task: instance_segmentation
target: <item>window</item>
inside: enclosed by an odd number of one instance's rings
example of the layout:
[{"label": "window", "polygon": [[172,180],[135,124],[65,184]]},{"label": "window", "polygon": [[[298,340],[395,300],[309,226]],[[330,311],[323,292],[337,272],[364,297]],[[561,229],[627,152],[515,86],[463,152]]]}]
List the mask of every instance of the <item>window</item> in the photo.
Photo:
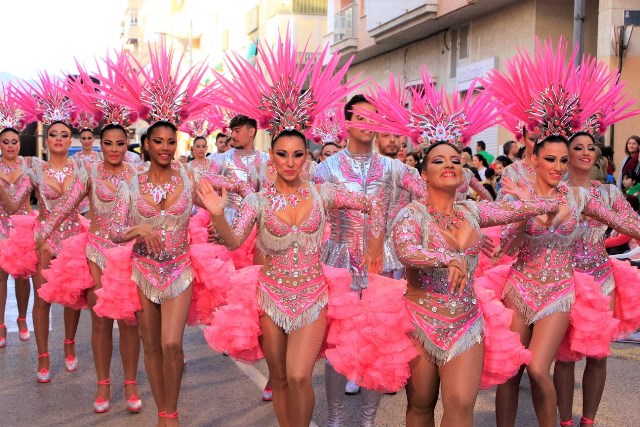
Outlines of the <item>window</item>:
[{"label": "window", "polygon": [[457,28],[450,29],[451,34],[450,61],[450,72],[449,77],[454,79],[457,75],[457,71],[459,60],[465,60],[469,58],[469,40],[470,28],[468,24]]}]

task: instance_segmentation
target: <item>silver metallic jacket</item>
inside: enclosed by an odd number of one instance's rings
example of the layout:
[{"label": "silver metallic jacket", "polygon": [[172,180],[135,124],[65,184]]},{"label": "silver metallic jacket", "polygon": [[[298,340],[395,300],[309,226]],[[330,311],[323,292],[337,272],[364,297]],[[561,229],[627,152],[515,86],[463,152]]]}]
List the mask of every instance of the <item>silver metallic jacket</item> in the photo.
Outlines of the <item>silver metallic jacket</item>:
[{"label": "silver metallic jacket", "polygon": [[[355,154],[346,148],[323,162],[319,165],[314,176],[314,182],[319,183],[328,182],[343,185],[349,190],[359,192],[365,195],[379,197],[385,214],[386,228],[388,229],[399,210],[398,204],[426,197],[426,185],[420,178],[416,170],[408,167],[398,160],[385,157],[377,153]],[[331,227],[331,236],[323,247],[321,261],[330,267],[349,268],[353,275],[352,290],[361,290],[367,287],[367,270],[358,268],[366,251],[366,238],[370,225],[368,215],[355,210],[334,210],[329,213],[329,220]],[[383,271],[389,271],[402,267],[397,258],[390,242],[385,241],[384,252]]]},{"label": "silver metallic jacket", "polygon": [[[224,153],[217,155],[212,158],[211,170],[216,173],[224,177],[246,182],[249,182],[256,192],[260,189],[259,183],[255,178],[263,165],[267,162],[269,158],[268,154],[257,150],[242,150],[232,148]],[[228,193],[227,205],[225,209],[225,218],[232,224],[242,201],[241,195],[232,192]]]}]

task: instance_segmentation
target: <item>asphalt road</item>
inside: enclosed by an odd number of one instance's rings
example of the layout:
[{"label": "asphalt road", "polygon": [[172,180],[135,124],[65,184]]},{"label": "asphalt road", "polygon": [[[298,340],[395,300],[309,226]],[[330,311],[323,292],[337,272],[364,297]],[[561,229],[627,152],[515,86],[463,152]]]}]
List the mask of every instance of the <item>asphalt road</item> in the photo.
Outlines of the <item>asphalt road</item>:
[{"label": "asphalt road", "polygon": [[[111,377],[112,389],[111,410],[105,414],[94,414],[92,407],[96,380],[93,368],[90,344],[90,317],[88,312],[83,312],[77,338],[77,348],[80,364],[77,373],[67,373],[63,368],[63,337],[62,310],[60,306],[53,306],[50,345],[52,368],[52,381],[48,384],[38,384],[35,379],[36,353],[35,341],[19,342],[15,325],[15,299],[10,285],[6,322],[9,328],[7,348],[0,349],[0,426],[153,426],[156,420],[156,412],[140,356],[139,385],[144,407],[141,414],[130,414],[126,412],[122,385],[123,377],[115,338]],[[227,357],[216,354],[207,347],[199,327],[187,327],[184,346],[188,365],[183,378],[179,407],[182,426],[237,426],[276,427],[277,423],[270,403],[261,402],[260,391],[266,380],[267,370],[263,361],[251,366],[239,364]],[[609,359],[607,384],[597,421],[598,426],[620,427],[640,425],[640,346],[631,344],[614,344],[614,356]],[[404,426],[405,392],[400,392],[396,395],[383,397],[377,418],[377,427]],[[327,413],[323,378],[324,362],[318,362],[314,371],[313,382],[316,393],[316,406],[313,419],[318,426],[325,426]],[[475,426],[494,426],[494,391],[480,391],[476,405]],[[529,386],[525,378],[521,387],[517,426],[536,426]],[[349,416],[349,426],[357,426],[357,410],[360,398],[356,396],[345,396]],[[576,420],[580,413],[581,391],[576,389],[574,413]],[[584,364],[580,363],[576,377],[579,381]],[[442,414],[440,404],[436,416]]]}]

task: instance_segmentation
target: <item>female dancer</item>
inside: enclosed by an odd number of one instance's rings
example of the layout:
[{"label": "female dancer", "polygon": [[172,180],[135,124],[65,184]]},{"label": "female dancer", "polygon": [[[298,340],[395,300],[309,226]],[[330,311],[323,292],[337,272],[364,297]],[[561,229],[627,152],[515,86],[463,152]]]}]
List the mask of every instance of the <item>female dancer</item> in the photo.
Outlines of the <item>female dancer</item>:
[{"label": "female dancer", "polygon": [[[617,336],[634,332],[640,325],[640,305],[638,298],[640,275],[637,269],[609,258],[604,244],[605,226],[587,217],[580,220],[577,241],[573,247],[575,271],[591,275],[600,286],[601,293],[611,298],[609,306],[615,318],[619,320]],[[582,130],[572,137],[569,148],[568,184],[573,188],[583,188],[587,190],[612,212],[621,217],[628,217],[633,209],[624,196],[616,186],[589,179],[597,156],[594,136],[605,132],[607,126],[639,112],[626,110],[629,104],[622,94],[622,84],[616,83],[609,86],[607,90],[593,94],[593,102],[601,106],[597,117],[588,119],[582,126]],[[575,328],[570,327],[558,354],[554,369],[554,382],[558,398],[561,426],[572,426],[575,361],[587,356],[582,382],[583,390],[583,410],[580,425],[585,426],[593,424],[605,385],[607,356],[610,352],[608,343],[598,346],[590,342],[578,352],[571,349],[576,346],[577,337],[573,336]],[[599,87],[604,83],[617,81],[617,73],[609,73],[605,64],[584,58],[579,73],[580,79],[587,88]],[[588,311],[571,315],[580,315],[579,322],[598,322],[597,317],[590,317]],[[602,328],[601,324],[591,329]],[[607,102],[613,98],[616,102]]]},{"label": "female dancer", "polygon": [[[125,108],[118,108],[107,102],[96,103],[91,96],[97,92],[92,84],[81,82],[92,82],[85,70],[79,69],[81,79],[68,86],[68,94],[75,104],[84,110],[84,117],[104,116],[108,124],[100,131],[100,145],[103,155],[103,161],[86,163],[88,178],[86,182],[79,182],[70,191],[65,202],[49,217],[39,233],[37,247],[43,247],[52,232],[81,206],[84,199],[90,201],[91,223],[87,234],[80,235],[76,238],[66,240],[63,246],[64,251],[44,274],[48,281],[39,289],[39,295],[47,301],[73,307],[88,302],[92,317],[92,346],[98,386],[93,406],[96,413],[106,413],[110,408],[110,367],[113,348],[112,340],[113,320],[96,315],[94,308],[98,299],[96,293],[101,287],[102,272],[106,266],[105,250],[118,246],[109,240],[112,227],[116,225],[113,218],[116,190],[121,182],[127,185],[135,173],[134,166],[124,161],[128,143],[128,134],[126,129],[130,124],[132,116],[137,118],[137,112],[132,112]],[[128,412],[140,412],[142,405],[137,388],[136,379],[140,345],[140,337],[137,327],[119,319],[120,349],[125,379],[124,383]],[[91,280],[83,280],[79,271],[74,271],[71,278],[66,272],[77,259],[81,263],[88,263],[88,271]],[[127,60],[121,53],[117,62],[107,62],[107,68]],[[95,104],[101,107],[98,111]]]},{"label": "female dancer", "polygon": [[[532,190],[523,185],[517,193],[520,198],[540,198],[556,200],[560,205],[558,213],[552,217],[529,219],[519,231],[522,237],[517,258],[511,267],[500,269],[504,274],[488,272],[483,280],[478,280],[478,286],[488,285],[504,286],[503,297],[506,305],[516,311],[511,328],[520,334],[521,341],[532,351],[532,360],[527,366],[538,423],[542,426],[555,426],[557,416],[556,391],[549,375],[549,370],[569,323],[569,312],[575,299],[574,288],[580,290],[596,285],[590,277],[573,272],[573,255],[572,250],[578,234],[580,214],[585,214],[598,221],[632,236],[640,235],[637,216],[621,218],[609,211],[595,198],[585,191],[568,187],[560,182],[567,168],[568,158],[567,137],[572,134],[581,114],[588,117],[596,113],[599,107],[589,104],[589,97],[579,98],[582,93],[573,61],[565,62],[566,43],[562,40],[555,54],[550,43],[543,45],[537,44],[533,61],[527,53],[515,57],[508,65],[506,70],[524,77],[517,81],[527,85],[513,84],[508,77],[496,72],[489,77],[494,93],[502,94],[501,102],[524,106],[518,116],[532,132],[543,137],[536,142],[532,159],[536,172]],[[496,414],[498,426],[514,426],[522,370],[505,384],[499,386],[496,395]],[[613,319],[603,316],[599,325],[602,330],[609,330]],[[611,339],[611,335],[601,334],[600,339]]]},{"label": "female dancer", "polygon": [[[528,352],[523,349],[515,335],[508,332],[508,320],[500,325],[495,307],[483,317],[483,308],[477,303],[493,299],[493,307],[501,306],[498,311],[504,311],[496,295],[476,294],[473,284],[473,274],[480,249],[480,227],[503,224],[555,211],[555,203],[479,203],[456,200],[456,194],[465,177],[460,159],[461,150],[471,137],[496,122],[495,103],[487,95],[480,95],[472,104],[470,95],[460,104],[456,93],[451,101],[446,99],[443,91],[436,91],[427,70],[422,69],[425,93],[413,93],[412,111],[405,110],[403,104],[393,101],[394,88],[378,91],[371,101],[378,112],[362,112],[372,125],[363,125],[375,131],[380,127],[422,141],[421,148],[425,149],[423,177],[427,182],[429,197],[409,204],[396,217],[393,228],[394,246],[400,260],[407,269],[408,290],[405,296],[407,309],[414,327],[413,335],[419,356],[410,362],[411,377],[407,385],[407,426],[434,425],[434,409],[441,386],[444,411],[441,426],[471,426],[473,422],[473,408],[482,378],[485,387],[505,380],[528,360]],[[498,368],[490,362],[498,352],[512,363]],[[491,344],[481,345],[484,335],[491,336]],[[486,363],[483,376],[483,356]]]},{"label": "female dancer", "polygon": [[[224,216],[225,196],[219,197],[203,182],[198,194],[211,214],[214,226],[229,249],[234,249],[244,242],[254,225],[258,224],[258,248],[265,265],[241,270],[237,280],[232,279],[235,288],[245,288],[244,296],[257,318],[258,305],[263,314],[259,318],[260,346],[269,367],[273,396],[273,404],[279,424],[283,426],[308,426],[311,420],[315,400],[311,381],[312,371],[324,340],[327,322],[326,309],[329,298],[327,273],[320,264],[320,254],[326,211],[332,209],[350,209],[368,213],[371,217],[371,238],[378,237],[363,261],[375,272],[376,253],[381,252],[383,227],[381,211],[376,201],[329,184],[315,185],[302,178],[307,157],[304,132],[323,109],[332,107],[338,99],[354,88],[353,83],[340,84],[348,65],[333,74],[340,58],[333,56],[322,73],[309,65],[302,67],[296,65],[296,49],[288,39],[279,43],[275,53],[267,46],[261,46],[265,75],[240,59],[228,58],[234,70],[244,70],[232,80],[220,79],[222,90],[233,99],[235,110],[268,125],[272,138],[270,156],[273,167],[273,180],[267,179],[265,187],[260,193],[249,195],[242,203],[234,228],[230,227]],[[207,329],[206,336],[211,345],[219,351],[228,350],[230,356],[240,357],[233,345],[233,337],[224,336],[233,323],[230,314],[240,300],[229,297],[227,305],[214,315],[213,326]],[[314,54],[307,64],[323,63],[327,50]],[[310,91],[303,92],[299,89],[307,80]],[[243,360],[255,361],[257,356],[252,359],[243,356]]]},{"label": "female dancer", "polygon": [[[21,179],[31,166],[31,162],[19,155],[20,147],[19,131],[24,128],[24,115],[14,104],[10,88],[4,88],[4,92],[0,98],[0,114],[3,118],[0,131],[0,151],[3,155],[0,159],[0,184],[8,195],[13,198],[18,190],[18,184],[26,185],[26,180]],[[26,317],[30,292],[30,286],[28,277],[15,277],[15,289],[18,312],[17,324],[19,331],[19,340],[24,341],[30,340],[30,333],[27,327]],[[2,259],[0,259],[0,348],[6,347],[5,305],[6,307],[8,273],[2,269]],[[11,217],[4,207],[4,204],[0,203],[0,240],[7,240],[13,223]],[[17,215],[29,215],[32,209],[28,201],[18,209]],[[8,255],[11,249],[0,243],[0,253],[4,248],[7,252],[7,258],[12,258]]]},{"label": "female dancer", "polygon": [[[102,81],[114,90],[105,90],[102,95],[111,102],[127,107],[134,111],[148,111],[148,116],[143,117],[152,123],[147,132],[146,151],[150,160],[149,168],[131,179],[128,185],[119,185],[113,212],[114,220],[110,235],[115,244],[135,240],[132,250],[112,256],[119,248],[107,251],[107,259],[98,304],[103,306],[99,312],[110,316],[124,301],[138,306],[132,309],[138,322],[144,348],[144,362],[155,403],[158,409],[158,426],[179,425],[177,407],[183,368],[182,339],[193,295],[198,290],[191,285],[199,273],[198,266],[202,261],[188,244],[188,228],[195,195],[193,175],[173,161],[177,145],[177,126],[182,118],[200,114],[209,101],[198,89],[204,71],[203,67],[191,69],[183,75],[173,62],[173,52],[167,52],[163,45],[157,51],[150,51],[150,67],[146,68],[135,62],[135,68],[144,71],[139,75],[129,72],[129,67],[117,74],[126,80],[126,85],[103,76]],[[131,292],[128,282],[109,286],[108,275],[113,276],[117,270],[125,272],[126,279],[132,278],[138,291]],[[122,86],[139,87],[139,93],[133,90],[121,91]],[[237,191],[235,183],[226,189]],[[210,278],[220,273],[209,271]]]},{"label": "female dancer", "polygon": [[[9,212],[13,213],[26,203],[32,191],[36,190],[39,203],[39,215],[34,232],[36,236],[51,214],[66,198],[70,190],[75,187],[78,181],[86,181],[86,171],[68,157],[67,152],[71,142],[71,114],[75,108],[65,95],[64,83],[43,73],[40,79],[34,86],[22,87],[16,94],[16,100],[21,109],[34,116],[40,115],[47,127],[48,162],[36,162],[28,174],[28,181],[12,199],[4,190],[0,188],[0,201]],[[46,244],[39,247],[37,269],[33,280],[35,293],[46,281],[41,272],[49,267],[51,260],[59,254],[62,247],[62,240],[82,232],[77,211],[52,232]],[[48,383],[50,379],[50,363],[48,349],[49,321],[50,304],[35,294],[33,312],[33,321],[38,351],[38,363],[37,382]],[[73,372],[77,369],[78,363],[75,350],[75,336],[81,311],[65,307],[64,312],[65,336],[64,340],[65,370]]]},{"label": "female dancer", "polygon": [[193,140],[191,149],[194,159],[188,163],[189,169],[195,172],[201,172],[209,170],[211,166],[211,159],[206,156],[207,154],[208,144],[207,137],[211,131],[209,124],[206,120],[200,119],[187,122],[180,128],[181,131],[189,133]]}]

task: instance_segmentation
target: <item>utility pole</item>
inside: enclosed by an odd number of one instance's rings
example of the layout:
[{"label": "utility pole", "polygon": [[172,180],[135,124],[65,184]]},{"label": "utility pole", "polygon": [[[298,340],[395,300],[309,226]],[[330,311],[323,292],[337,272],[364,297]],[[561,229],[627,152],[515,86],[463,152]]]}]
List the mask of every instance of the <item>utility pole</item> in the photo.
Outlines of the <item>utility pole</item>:
[{"label": "utility pole", "polygon": [[573,43],[574,49],[577,45],[578,49],[578,52],[575,58],[575,65],[579,67],[584,51],[584,34],[585,6],[585,0],[574,0],[574,15],[573,38]]}]

